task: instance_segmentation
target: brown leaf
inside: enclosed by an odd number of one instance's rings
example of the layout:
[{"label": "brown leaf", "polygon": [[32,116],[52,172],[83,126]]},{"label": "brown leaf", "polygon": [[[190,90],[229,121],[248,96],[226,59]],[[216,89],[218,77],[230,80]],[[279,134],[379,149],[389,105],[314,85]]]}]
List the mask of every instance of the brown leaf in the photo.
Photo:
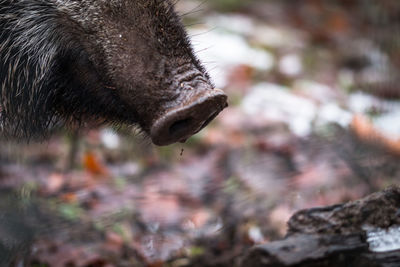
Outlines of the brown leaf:
[{"label": "brown leaf", "polygon": [[349,22],[347,18],[344,13],[340,13],[339,12],[332,14],[328,19],[327,23],[328,28],[334,32],[339,33],[341,33],[347,31],[349,28]]},{"label": "brown leaf", "polygon": [[62,197],[60,197],[64,202],[71,203],[76,203],[77,201],[77,197],[75,193],[73,192],[68,192],[70,193],[66,193],[60,196]]}]

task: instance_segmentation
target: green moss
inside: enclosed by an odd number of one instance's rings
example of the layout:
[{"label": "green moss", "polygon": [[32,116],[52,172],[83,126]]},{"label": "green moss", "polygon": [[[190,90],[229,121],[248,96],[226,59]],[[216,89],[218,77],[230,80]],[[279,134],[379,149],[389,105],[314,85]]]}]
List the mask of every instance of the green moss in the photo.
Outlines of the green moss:
[{"label": "green moss", "polygon": [[69,220],[74,221],[79,219],[83,214],[83,209],[77,204],[61,204],[58,206],[58,210],[63,217]]},{"label": "green moss", "polygon": [[193,246],[192,248],[191,246],[189,253],[191,257],[194,257],[203,255],[205,253],[205,249],[202,247],[197,246]]}]

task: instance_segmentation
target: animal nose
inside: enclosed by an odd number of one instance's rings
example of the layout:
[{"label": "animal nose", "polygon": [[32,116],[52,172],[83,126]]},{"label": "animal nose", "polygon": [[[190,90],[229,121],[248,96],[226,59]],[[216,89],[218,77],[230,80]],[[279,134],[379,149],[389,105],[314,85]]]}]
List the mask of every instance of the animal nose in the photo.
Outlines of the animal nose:
[{"label": "animal nose", "polygon": [[191,136],[198,132],[211,122],[222,110],[228,106],[227,101],[227,97],[223,91],[218,89],[209,90],[202,94],[194,97],[187,103],[183,106],[178,107],[170,110],[154,123],[151,129],[150,135],[153,143],[160,146],[168,145],[177,142],[184,142]]}]

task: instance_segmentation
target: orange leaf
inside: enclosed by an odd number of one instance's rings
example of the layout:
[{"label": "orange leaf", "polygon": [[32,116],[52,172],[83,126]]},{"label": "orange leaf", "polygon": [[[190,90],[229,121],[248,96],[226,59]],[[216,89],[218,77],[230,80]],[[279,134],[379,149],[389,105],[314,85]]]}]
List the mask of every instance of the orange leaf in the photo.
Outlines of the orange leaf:
[{"label": "orange leaf", "polygon": [[359,114],[354,116],[351,123],[351,127],[357,136],[364,141],[377,143],[383,146],[390,151],[395,154],[400,155],[400,139],[394,139],[387,136],[374,127],[373,123],[366,117]]},{"label": "orange leaf", "polygon": [[65,202],[72,203],[76,203],[77,201],[77,197],[75,193],[71,192],[70,193],[66,193],[62,195],[61,196],[60,198]]},{"label": "orange leaf", "polygon": [[87,152],[86,152],[83,158],[83,165],[86,170],[90,173],[94,175],[108,176],[109,172],[108,170],[95,155],[95,154],[89,151]]}]

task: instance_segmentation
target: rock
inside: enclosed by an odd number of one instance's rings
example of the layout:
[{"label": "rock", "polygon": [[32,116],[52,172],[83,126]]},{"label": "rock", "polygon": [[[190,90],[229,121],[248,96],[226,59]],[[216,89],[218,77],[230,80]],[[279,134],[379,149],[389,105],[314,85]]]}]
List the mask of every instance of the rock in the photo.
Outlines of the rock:
[{"label": "rock", "polygon": [[288,222],[289,231],[285,239],[253,247],[243,259],[241,266],[264,266],[269,267],[294,266],[299,267],[324,266],[328,267],[341,266],[385,267],[400,266],[400,187],[392,186],[387,189],[369,196],[363,199],[343,204],[299,211]]}]

